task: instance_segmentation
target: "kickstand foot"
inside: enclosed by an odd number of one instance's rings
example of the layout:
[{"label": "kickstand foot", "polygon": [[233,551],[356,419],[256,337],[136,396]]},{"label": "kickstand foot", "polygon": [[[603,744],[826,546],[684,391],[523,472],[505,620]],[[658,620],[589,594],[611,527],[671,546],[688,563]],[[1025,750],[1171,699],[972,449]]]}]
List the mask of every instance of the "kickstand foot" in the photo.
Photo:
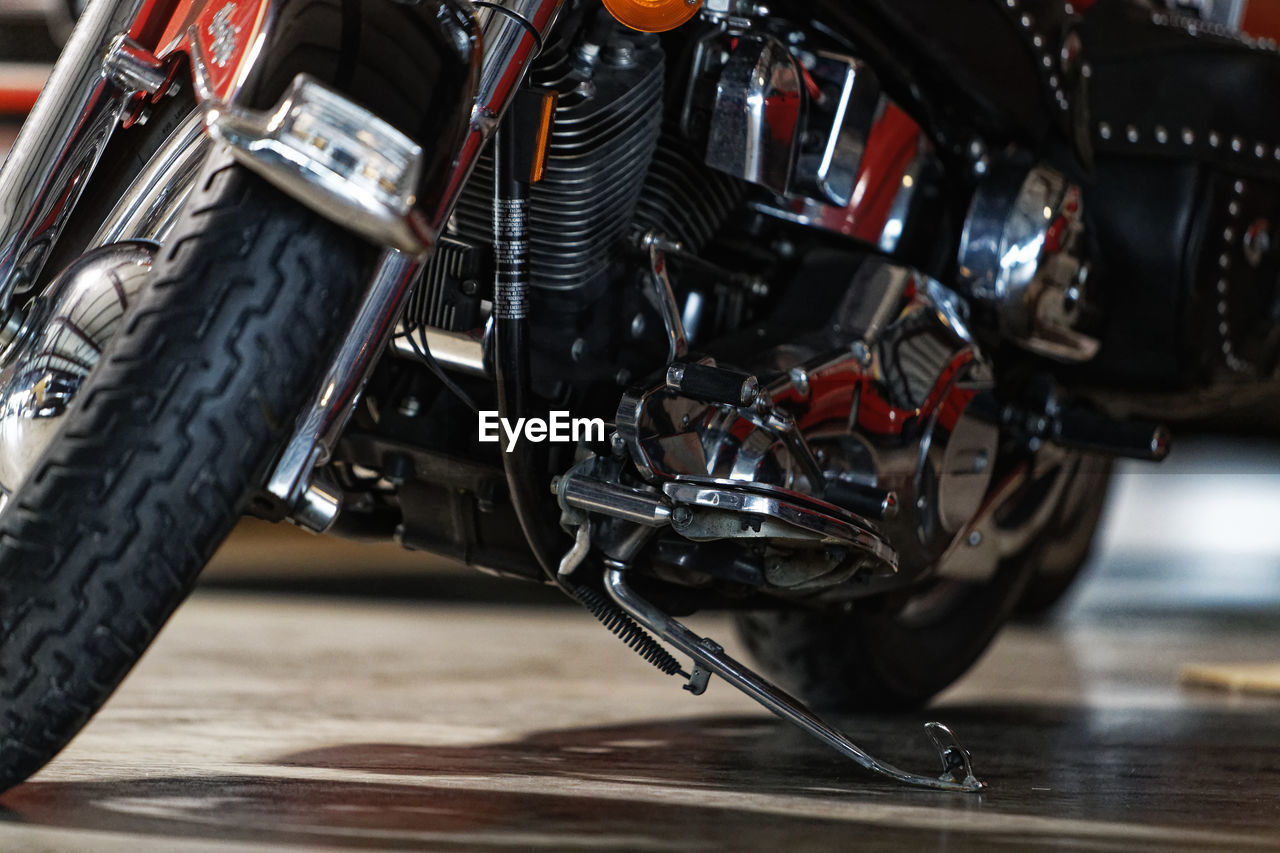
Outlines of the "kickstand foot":
[{"label": "kickstand foot", "polygon": [[943,772],[940,777],[912,774],[874,758],[856,745],[844,734],[824,721],[803,704],[724,652],[719,645],[698,635],[635,593],[627,583],[625,566],[606,564],[605,587],[617,604],[639,622],[695,661],[695,673],[708,671],[717,675],[780,717],[792,723],[869,771],[911,786],[939,790],[962,792],[980,792],[987,786],[973,775],[970,755],[949,728],[938,722],[927,723],[925,729],[942,762]]}]

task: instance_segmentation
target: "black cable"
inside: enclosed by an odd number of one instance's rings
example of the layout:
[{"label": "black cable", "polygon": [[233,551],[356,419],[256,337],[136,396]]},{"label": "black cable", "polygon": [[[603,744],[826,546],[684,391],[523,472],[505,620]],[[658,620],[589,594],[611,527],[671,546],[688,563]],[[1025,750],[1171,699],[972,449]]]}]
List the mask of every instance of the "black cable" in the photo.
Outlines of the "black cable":
[{"label": "black cable", "polygon": [[[494,228],[495,241],[494,358],[500,416],[513,423],[532,414],[532,387],[529,346],[528,211],[529,186],[517,167],[517,138],[509,123],[499,129],[494,146],[495,173]],[[521,441],[502,457],[513,508],[535,558],[550,581],[558,583],[558,562],[563,546],[555,520],[543,509],[548,502],[546,467],[537,451],[541,445]]]},{"label": "black cable", "polygon": [[[494,235],[495,239],[494,361],[498,392],[499,416],[512,422],[530,415],[533,398],[529,346],[529,298],[527,214],[529,188],[517,167],[517,143],[510,125],[499,128],[495,145]],[[512,505],[531,550],[550,582],[588,609],[602,624],[646,660],[665,673],[685,675],[676,659],[619,607],[589,587],[571,585],[559,576],[559,559],[565,546],[556,522],[545,509],[549,502],[546,465],[532,442],[520,442],[502,457]]]},{"label": "black cable", "polygon": [[416,340],[412,331],[407,331],[405,337],[414,353],[428,368],[439,381],[465,405],[474,412],[478,414],[480,410],[478,406],[466,392],[450,378],[431,353],[429,346],[425,341],[421,344]]}]

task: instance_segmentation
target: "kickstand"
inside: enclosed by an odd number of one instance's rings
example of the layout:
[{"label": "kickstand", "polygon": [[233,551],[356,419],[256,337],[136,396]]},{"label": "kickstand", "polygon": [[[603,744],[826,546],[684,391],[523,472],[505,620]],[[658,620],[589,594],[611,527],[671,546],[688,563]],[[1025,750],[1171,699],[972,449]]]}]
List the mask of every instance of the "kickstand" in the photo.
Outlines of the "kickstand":
[{"label": "kickstand", "polygon": [[[926,732],[939,754],[944,773],[938,778],[908,773],[871,756],[797,700],[725,653],[722,647],[709,638],[701,637],[636,594],[626,582],[624,566],[610,562],[606,564],[605,584],[609,593],[619,606],[639,622],[695,661],[695,674],[708,671],[719,676],[783,719],[792,723],[868,770],[907,785],[938,790],[962,792],[979,792],[987,786],[973,775],[970,754],[961,745],[952,731],[941,723],[931,722],[925,725]],[[704,677],[692,692],[699,693],[706,687]]]}]

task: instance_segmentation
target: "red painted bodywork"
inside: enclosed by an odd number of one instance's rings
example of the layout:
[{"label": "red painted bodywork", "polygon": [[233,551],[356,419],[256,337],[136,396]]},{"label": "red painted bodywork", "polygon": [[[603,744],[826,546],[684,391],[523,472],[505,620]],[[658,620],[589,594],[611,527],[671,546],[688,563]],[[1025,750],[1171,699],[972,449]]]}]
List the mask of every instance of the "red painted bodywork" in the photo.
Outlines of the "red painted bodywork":
[{"label": "red painted bodywork", "polygon": [[[257,52],[259,42],[264,33],[270,0],[148,0],[130,31],[131,37],[154,52],[162,61],[183,54],[202,58],[211,94],[219,100],[228,100],[241,84]],[[226,30],[234,34],[234,47],[225,57],[219,57],[215,44],[219,32]],[[221,13],[225,22],[219,26],[214,20]]]},{"label": "red painted bodywork", "polygon": [[852,203],[844,209],[829,205],[818,207],[798,201],[792,210],[809,218],[817,218],[822,228],[875,245],[879,243],[904,179],[922,144],[921,127],[895,104],[888,103],[885,110],[872,127],[858,173]]},{"label": "red painted bodywork", "polygon": [[[858,429],[864,433],[887,438],[902,436],[915,426],[936,416],[938,424],[951,431],[977,393],[956,381],[975,358],[973,350],[963,348],[943,369],[929,393],[917,408],[905,408],[895,405],[886,398],[882,384],[873,371],[863,367],[852,359],[843,359],[808,371],[809,389],[804,396],[789,382],[772,390],[774,400],[793,414],[802,432],[811,433],[832,425],[845,425],[856,408]],[[903,310],[908,310],[917,299],[914,282],[903,295]]]},{"label": "red painted bodywork", "polygon": [[1241,25],[1242,30],[1256,37],[1267,38],[1280,41],[1280,4],[1273,0],[1250,0],[1244,10]]},{"label": "red painted bodywork", "polygon": [[5,75],[0,71],[0,107],[0,115],[19,115],[29,112],[34,105],[44,81],[38,80],[13,79],[16,75]]},{"label": "red painted bodywork", "polygon": [[869,134],[865,151],[859,170],[852,203],[846,211],[845,228],[842,233],[873,244],[879,243],[894,204],[910,165],[918,154],[922,139],[920,126],[897,106],[889,103]]},{"label": "red painted bodywork", "polygon": [[826,425],[847,423],[856,401],[858,429],[864,433],[884,437],[901,436],[912,426],[937,415],[938,421],[945,429],[952,430],[977,392],[955,384],[956,377],[974,360],[973,352],[966,350],[958,354],[939,377],[930,394],[919,408],[907,409],[893,405],[883,396],[879,382],[851,360],[809,372],[810,396],[804,401],[792,387],[777,394],[775,399],[795,413],[798,426],[805,432],[813,432]]}]

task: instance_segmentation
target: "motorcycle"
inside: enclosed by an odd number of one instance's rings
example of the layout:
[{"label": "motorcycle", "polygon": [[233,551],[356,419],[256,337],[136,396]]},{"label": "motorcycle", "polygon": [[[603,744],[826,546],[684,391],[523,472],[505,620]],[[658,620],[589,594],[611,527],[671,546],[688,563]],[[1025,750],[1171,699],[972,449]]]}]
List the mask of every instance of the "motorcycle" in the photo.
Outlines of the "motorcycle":
[{"label": "motorcycle", "polygon": [[[559,587],[658,669],[700,695],[714,674],[869,770],[913,786],[981,791],[969,754],[945,725],[928,724],[943,773],[912,774],[874,758],[811,709],[880,710],[919,706],[962,675],[1013,611],[1048,608],[1085,563],[1114,458],[1164,459],[1171,425],[1268,428],[1276,419],[1280,131],[1255,103],[1280,83],[1275,43],[1137,1],[799,0],[767,9],[749,0],[431,0],[417,3],[260,0],[92,0],[0,173],[0,709],[0,791],[45,765],[109,698],[242,514],[453,557],[489,573]],[[707,608],[731,610],[759,672],[679,620]]]}]

